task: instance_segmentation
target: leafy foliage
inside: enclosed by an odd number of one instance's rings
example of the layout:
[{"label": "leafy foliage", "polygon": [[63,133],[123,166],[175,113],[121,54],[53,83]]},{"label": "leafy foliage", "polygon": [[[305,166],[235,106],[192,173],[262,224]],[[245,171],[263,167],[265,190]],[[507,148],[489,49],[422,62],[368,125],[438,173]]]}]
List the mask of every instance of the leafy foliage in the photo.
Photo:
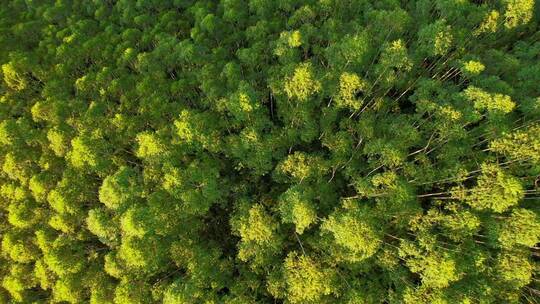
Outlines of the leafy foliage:
[{"label": "leafy foliage", "polygon": [[540,4],[533,0],[415,0],[307,0],[13,1],[0,4],[0,303],[223,303],[227,304],[284,303],[539,303],[540,185]]}]

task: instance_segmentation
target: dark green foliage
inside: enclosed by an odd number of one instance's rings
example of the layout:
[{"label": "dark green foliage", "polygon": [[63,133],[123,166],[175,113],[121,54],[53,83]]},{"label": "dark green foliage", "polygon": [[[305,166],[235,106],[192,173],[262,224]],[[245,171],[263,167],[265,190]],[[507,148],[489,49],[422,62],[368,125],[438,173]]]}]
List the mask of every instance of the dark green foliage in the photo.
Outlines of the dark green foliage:
[{"label": "dark green foliage", "polygon": [[0,3],[0,303],[80,303],[103,304],[175,303],[236,304],[275,303],[297,304],[424,303],[540,303],[540,2],[532,0],[219,0],[109,0],[105,1],[55,0],[32,1],[14,0]]}]

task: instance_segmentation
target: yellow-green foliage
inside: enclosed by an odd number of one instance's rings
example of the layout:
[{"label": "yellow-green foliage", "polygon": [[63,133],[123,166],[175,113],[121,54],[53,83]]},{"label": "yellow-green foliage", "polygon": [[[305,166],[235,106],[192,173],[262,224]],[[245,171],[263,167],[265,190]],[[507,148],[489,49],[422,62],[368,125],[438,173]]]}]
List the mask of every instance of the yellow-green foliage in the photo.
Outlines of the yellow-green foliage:
[{"label": "yellow-green foliage", "polygon": [[303,255],[301,255],[296,252],[291,252],[285,259],[282,268],[282,283],[286,292],[278,297],[283,297],[291,303],[320,303],[323,297],[331,294],[334,290],[332,285],[335,274],[334,272],[317,263],[313,258]]},{"label": "yellow-green foliage", "polygon": [[446,25],[446,20],[442,19],[435,22],[424,27],[420,30],[418,34],[420,38],[420,48],[425,50],[426,53],[431,56],[444,55],[450,51],[450,47],[452,46],[453,38],[450,25]]},{"label": "yellow-green foliage", "polygon": [[254,205],[249,211],[246,218],[244,222],[240,223],[239,230],[238,230],[242,239],[248,242],[253,242],[262,244],[270,242],[275,236],[274,234],[276,229],[277,229],[277,225],[270,216],[269,216],[261,205]]},{"label": "yellow-green foliage", "polygon": [[501,231],[499,235],[498,240],[502,246],[509,249],[521,246],[528,247],[534,247],[540,238],[540,222],[537,216],[534,212],[524,209],[514,209],[508,221],[503,222],[500,228]]},{"label": "yellow-green foliage", "polygon": [[341,259],[348,262],[358,262],[373,256],[377,250],[381,245],[381,237],[380,233],[375,225],[376,221],[369,216],[370,209],[362,209],[360,210],[348,210],[331,214],[327,220],[325,220],[321,227],[322,231],[331,235],[333,244],[337,247],[331,251],[335,251],[336,259]]},{"label": "yellow-green foliage", "polygon": [[343,107],[350,107],[351,109],[358,110],[362,105],[362,101],[356,99],[356,94],[361,91],[365,91],[367,88],[367,84],[361,80],[357,74],[349,73],[344,73],[340,76],[339,89],[339,94],[336,100],[337,104]]},{"label": "yellow-green foliage", "polygon": [[493,140],[490,144],[490,148],[496,152],[505,155],[509,158],[515,160],[526,160],[531,159],[536,163],[540,162],[540,125],[535,124],[523,129],[522,129],[506,134],[500,138]]},{"label": "yellow-green foliage", "polygon": [[506,5],[505,10],[505,23],[504,23],[507,28],[513,28],[522,25],[526,24],[531,21],[533,17],[535,4],[535,0],[505,0],[501,1]]},{"label": "yellow-green foliage", "polygon": [[138,134],[136,138],[138,145],[138,147],[135,153],[139,158],[146,159],[150,159],[154,158],[161,157],[166,153],[165,149],[156,136],[157,135],[147,132]]},{"label": "yellow-green foliage", "polygon": [[284,193],[281,197],[280,208],[283,223],[291,223],[295,225],[295,229],[298,234],[302,234],[305,230],[317,220],[317,214],[312,201],[313,199],[313,195],[309,193],[307,189],[297,188],[291,188]]},{"label": "yellow-green foliage", "polygon": [[316,78],[313,69],[312,65],[309,63],[302,63],[295,68],[294,73],[290,76],[286,78],[284,86],[284,90],[288,97],[296,99],[301,102],[307,101],[308,98],[316,93],[321,90],[321,86],[320,82]]},{"label": "yellow-green foliage", "polygon": [[117,237],[117,225],[110,216],[105,210],[96,208],[89,211],[86,220],[86,224],[89,231],[90,232],[100,238],[104,243],[115,241]]},{"label": "yellow-green foliage", "polygon": [[490,164],[482,164],[482,174],[478,178],[476,186],[470,189],[462,189],[458,188],[453,191],[453,196],[459,199],[463,199],[466,203],[479,210],[491,210],[498,213],[506,211],[510,207],[517,205],[524,195],[524,191],[522,185],[519,180],[514,177],[507,175],[501,168],[496,165]]},{"label": "yellow-green foliage", "polygon": [[510,96],[505,95],[501,94],[491,94],[473,86],[467,88],[464,92],[466,98],[474,103],[474,107],[480,110],[486,110],[489,112],[497,112],[508,113],[512,111],[515,107],[515,103],[511,100]]},{"label": "yellow-green foliage", "polygon": [[529,261],[528,256],[523,254],[512,254],[504,252],[498,256],[496,261],[497,265],[496,271],[499,279],[501,280],[503,284],[507,284],[512,285],[517,287],[521,287],[526,285],[530,282],[532,275],[533,268]]},{"label": "yellow-green foliage", "polygon": [[463,72],[470,76],[475,76],[479,74],[485,70],[485,67],[481,62],[477,61],[470,60],[464,63],[462,68]]},{"label": "yellow-green foliage", "polygon": [[27,87],[28,83],[28,82],[24,76],[23,75],[22,76],[20,71],[17,71],[17,69],[13,62],[9,62],[11,63],[3,64],[2,67],[2,71],[5,83],[12,89],[17,91],[21,91],[23,90]]},{"label": "yellow-green foliage", "polygon": [[147,304],[243,304],[508,303],[535,302],[540,287],[538,282],[540,230],[540,82],[539,1],[529,0],[383,0],[250,0],[26,1],[2,1],[0,7],[0,303]]},{"label": "yellow-green foliage", "polygon": [[111,209],[117,209],[122,208],[127,205],[133,203],[137,195],[137,182],[133,170],[126,168],[120,168],[116,173],[105,178],[99,190],[99,200],[107,207]]}]

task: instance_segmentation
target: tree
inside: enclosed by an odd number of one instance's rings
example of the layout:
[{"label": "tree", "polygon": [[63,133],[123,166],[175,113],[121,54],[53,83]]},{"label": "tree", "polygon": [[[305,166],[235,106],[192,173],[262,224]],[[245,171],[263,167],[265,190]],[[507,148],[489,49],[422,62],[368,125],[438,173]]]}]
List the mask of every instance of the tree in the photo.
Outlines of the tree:
[{"label": "tree", "polygon": [[137,200],[141,190],[139,184],[140,182],[136,171],[128,167],[122,167],[115,173],[105,178],[99,190],[99,199],[107,208],[124,210],[128,206],[135,203]]},{"label": "tree", "polygon": [[44,210],[33,200],[28,199],[26,200],[17,202],[13,202],[9,205],[7,209],[8,213],[8,221],[13,227],[20,228],[29,228],[37,224],[46,218]]},{"label": "tree", "polygon": [[339,91],[338,95],[336,99],[336,104],[341,107],[348,107],[354,110],[359,110],[362,105],[362,101],[356,100],[356,95],[361,92],[365,92],[368,88],[368,86],[357,74],[351,73],[344,73],[340,75],[339,87]]},{"label": "tree", "polygon": [[269,287],[271,293],[278,298],[284,298],[293,303],[316,303],[335,292],[335,272],[317,263],[313,258],[304,255],[300,255],[296,252],[290,252],[283,263],[279,277],[270,278]]},{"label": "tree", "polygon": [[67,157],[75,168],[85,169],[96,172],[107,172],[109,167],[111,166],[109,157],[107,156],[111,153],[107,143],[102,139],[97,138],[99,137],[86,134],[82,134],[76,137],[71,140],[72,149],[68,153]]},{"label": "tree", "polygon": [[300,183],[305,180],[306,181],[320,178],[322,174],[326,173],[327,169],[322,159],[316,155],[312,155],[301,152],[296,152],[287,156],[287,158],[277,165],[275,175],[277,179],[281,179],[290,180],[290,181]]},{"label": "tree", "polygon": [[280,211],[283,223],[291,223],[295,225],[296,233],[301,234],[317,220],[317,213],[314,204],[314,193],[308,188],[296,186],[289,189],[280,196]]},{"label": "tree", "polygon": [[464,94],[465,98],[466,98],[474,103],[474,107],[479,110],[487,110],[488,112],[501,113],[508,113],[512,111],[515,107],[515,103],[507,96],[500,94],[490,94],[478,88],[472,86],[464,90]]},{"label": "tree", "polygon": [[80,303],[84,298],[84,283],[79,276],[68,276],[68,277],[57,280],[52,288],[53,295],[53,299],[59,302]]},{"label": "tree", "polygon": [[127,235],[122,238],[122,242],[118,250],[118,258],[122,260],[129,269],[135,272],[139,272],[145,274],[154,274],[162,271],[167,264],[167,254],[168,246],[160,242],[160,238],[154,234],[143,238],[140,237]]},{"label": "tree", "polygon": [[241,261],[250,261],[253,265],[258,267],[265,266],[264,262],[271,258],[280,251],[282,240],[278,233],[279,225],[277,221],[268,213],[262,205],[256,204],[250,207],[246,202],[232,219],[231,225],[235,233],[242,239],[238,246],[238,256]]},{"label": "tree", "polygon": [[501,223],[499,227],[498,240],[501,246],[505,248],[519,248],[519,246],[532,247],[536,245],[540,239],[539,230],[539,222],[535,213],[529,210],[517,208],[512,211],[511,215],[508,219]]},{"label": "tree", "polygon": [[183,110],[178,119],[174,122],[177,132],[177,134],[182,144],[197,150],[203,148],[213,152],[219,151],[221,142],[220,135],[221,137],[221,131],[219,125],[221,121],[215,113],[209,112],[199,113],[196,111]]},{"label": "tree", "polygon": [[321,86],[320,82],[314,79],[314,72],[311,63],[303,63],[296,67],[293,74],[285,79],[284,86],[283,90],[289,98],[296,99],[300,102],[304,102],[312,95],[317,92],[321,90]]},{"label": "tree", "polygon": [[9,258],[15,263],[27,264],[31,263],[37,259],[39,253],[38,249],[31,241],[31,239],[24,230],[22,231],[11,231],[3,235],[2,240],[1,246],[3,255]]},{"label": "tree", "polygon": [[102,208],[98,208],[89,210],[86,220],[87,229],[92,233],[98,237],[100,241],[108,245],[112,245],[118,243],[119,233],[118,224],[112,216],[107,211]]},{"label": "tree", "polygon": [[12,298],[13,299],[18,302],[31,301],[35,298],[31,290],[36,284],[36,282],[32,275],[30,265],[24,264],[13,263],[9,269],[9,273],[3,278],[2,283],[2,287],[6,289]]},{"label": "tree", "polygon": [[456,264],[456,258],[450,253],[444,252],[440,253],[436,252],[427,252],[410,244],[403,244],[399,253],[406,261],[407,266],[411,271],[420,275],[422,282],[422,287],[431,288],[442,288],[450,286],[452,282],[457,281],[461,278],[462,274],[460,274]]},{"label": "tree", "polygon": [[462,199],[468,204],[474,208],[480,210],[490,210],[499,213],[506,211],[510,207],[517,205],[524,195],[524,190],[519,180],[506,174],[500,167],[494,164],[486,164],[481,165],[482,173],[478,178],[476,186],[471,189],[456,188],[453,192],[453,197],[457,199]]},{"label": "tree", "polygon": [[143,282],[134,280],[124,279],[119,283],[115,289],[114,294],[114,303],[122,304],[125,303],[152,303],[150,291],[150,286],[149,286]]},{"label": "tree", "polygon": [[44,261],[48,268],[55,274],[61,278],[80,273],[85,268],[85,260],[84,258],[85,254],[83,246],[79,241],[64,235],[60,235],[46,248],[42,248],[44,256]]},{"label": "tree", "polygon": [[534,5],[534,1],[526,0],[511,0],[507,1],[501,1],[506,5],[505,16],[505,27],[509,28],[513,28],[517,26],[527,24],[532,19],[533,15]]},{"label": "tree", "polygon": [[198,160],[191,162],[182,172],[179,168],[173,167],[167,167],[163,187],[174,197],[183,201],[183,210],[190,214],[205,214],[212,205],[218,203],[226,191],[225,185],[219,180],[220,176],[219,168],[214,160],[202,158],[199,162]]},{"label": "tree", "polygon": [[143,159],[153,160],[154,159],[159,159],[163,158],[167,154],[166,149],[163,144],[157,136],[148,132],[138,134],[136,139],[138,144],[138,147],[136,151],[136,156]]},{"label": "tree", "polygon": [[325,220],[321,226],[322,233],[329,237],[327,246],[330,253],[337,261],[350,262],[352,263],[359,262],[373,256],[381,245],[382,231],[377,231],[376,227],[380,229],[377,219],[372,216],[369,208],[355,208],[350,210],[335,211]]},{"label": "tree", "polygon": [[495,152],[506,156],[510,160],[530,160],[537,164],[540,160],[538,156],[540,149],[540,139],[538,136],[540,129],[539,125],[534,124],[524,129],[518,130],[514,132],[505,134],[501,137],[494,140],[490,143],[490,148]]},{"label": "tree", "polygon": [[419,45],[418,47],[421,52],[429,56],[442,56],[447,54],[453,42],[453,37],[450,26],[446,24],[446,20],[443,19],[435,21],[434,23],[422,27],[418,33],[418,41]]}]

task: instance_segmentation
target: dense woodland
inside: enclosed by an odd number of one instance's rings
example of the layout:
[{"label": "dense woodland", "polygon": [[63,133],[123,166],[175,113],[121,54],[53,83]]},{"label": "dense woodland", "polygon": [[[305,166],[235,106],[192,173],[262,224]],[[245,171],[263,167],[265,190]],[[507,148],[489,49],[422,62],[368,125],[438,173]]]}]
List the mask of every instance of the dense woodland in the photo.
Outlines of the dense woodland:
[{"label": "dense woodland", "polygon": [[191,303],[216,304],[287,303],[291,304],[430,303],[540,303],[540,3],[530,0],[196,0],[42,0],[3,0],[0,6],[0,303]]}]

